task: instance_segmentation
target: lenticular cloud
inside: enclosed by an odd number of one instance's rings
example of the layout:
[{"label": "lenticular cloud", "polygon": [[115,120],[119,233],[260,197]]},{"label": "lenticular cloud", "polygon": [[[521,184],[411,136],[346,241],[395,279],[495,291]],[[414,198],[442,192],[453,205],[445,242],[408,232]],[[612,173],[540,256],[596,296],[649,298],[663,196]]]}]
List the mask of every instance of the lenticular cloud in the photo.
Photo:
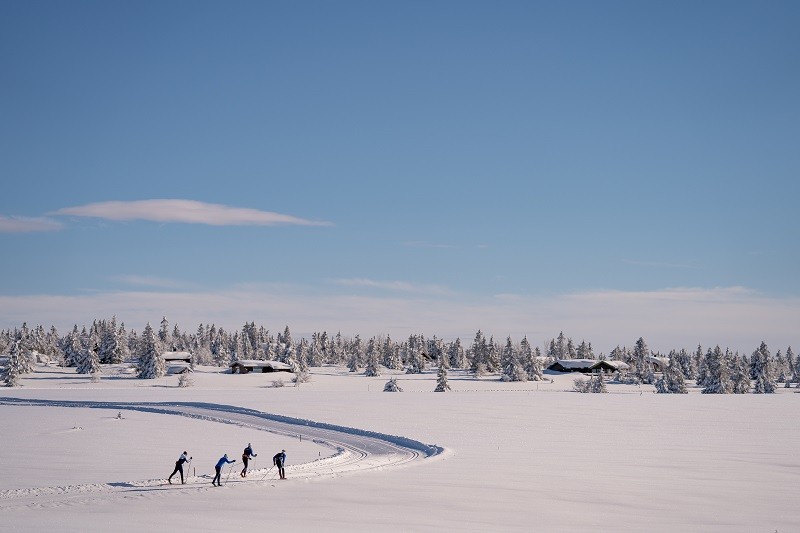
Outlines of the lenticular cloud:
[{"label": "lenticular cloud", "polygon": [[189,223],[222,226],[261,225],[265,226],[278,225],[303,225],[310,226],[331,225],[327,222],[313,221],[278,213],[248,208],[241,208],[181,199],[153,199],[136,201],[114,201],[94,203],[81,206],[60,209],[52,214],[98,218],[119,221],[144,220],[158,222],[168,222]]}]

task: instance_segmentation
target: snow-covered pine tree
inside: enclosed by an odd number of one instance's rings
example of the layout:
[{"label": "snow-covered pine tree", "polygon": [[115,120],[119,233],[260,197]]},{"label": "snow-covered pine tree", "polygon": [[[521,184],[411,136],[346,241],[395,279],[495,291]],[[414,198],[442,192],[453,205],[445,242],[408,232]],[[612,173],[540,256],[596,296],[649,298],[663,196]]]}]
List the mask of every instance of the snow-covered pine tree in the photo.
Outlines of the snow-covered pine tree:
[{"label": "snow-covered pine tree", "polygon": [[447,351],[450,368],[459,369],[463,369],[467,367],[468,363],[465,350],[461,343],[460,338],[456,338],[456,340],[449,344]]},{"label": "snow-covered pine tree", "polygon": [[421,374],[424,370],[426,366],[425,357],[421,349],[416,342],[412,342],[410,338],[407,356],[408,362],[407,360],[408,365],[406,370],[406,374]]},{"label": "snow-covered pine tree", "polygon": [[569,358],[568,345],[566,338],[562,330],[558,336],[554,343],[554,359],[565,359]]},{"label": "snow-covered pine tree", "polygon": [[792,377],[791,378],[791,382],[797,383],[797,386],[800,387],[800,354],[799,352],[796,358],[794,355],[790,345],[787,349],[787,359],[790,365]]},{"label": "snow-covered pine tree", "polygon": [[681,349],[680,351],[671,353],[669,359],[676,358],[680,366],[681,372],[685,379],[694,380],[696,377],[696,368],[693,360],[690,354],[685,349]]},{"label": "snow-covered pine tree", "polygon": [[152,379],[164,376],[166,372],[166,367],[165,362],[161,354],[161,349],[155,334],[149,322],[148,322],[143,332],[138,349],[138,377],[144,379]]},{"label": "snow-covered pine tree", "polygon": [[194,385],[194,381],[191,372],[185,371],[179,375],[178,386],[180,388],[186,388],[190,387]]},{"label": "snow-covered pine tree", "polygon": [[169,332],[169,323],[165,315],[160,324],[160,329],[158,333],[158,340],[160,344],[164,350],[172,350],[171,341],[171,336]]},{"label": "snow-covered pine tree", "polygon": [[102,330],[101,335],[99,349],[99,358],[101,363],[110,364],[120,364],[123,360],[123,352],[122,345],[119,340],[119,332],[116,325],[116,317],[113,316],[110,323]]},{"label": "snow-covered pine tree", "polygon": [[755,376],[754,393],[774,393],[777,387],[775,367],[774,362],[768,349],[766,343],[762,341],[761,345],[753,354],[753,359],[757,359],[757,365],[755,368]]},{"label": "snow-covered pine tree", "polygon": [[356,334],[350,343],[348,349],[350,357],[349,356],[348,365],[351,372],[358,372],[363,365],[366,357],[364,344],[359,334]]},{"label": "snow-covered pine tree", "polygon": [[445,366],[440,364],[437,374],[437,385],[433,392],[445,392],[451,390],[451,388],[448,383],[447,378],[448,372]]},{"label": "snow-covered pine tree", "polygon": [[656,393],[680,394],[684,394],[688,392],[685,383],[685,379],[682,370],[682,363],[679,357],[670,357],[668,366],[664,370],[661,377],[655,381]]},{"label": "snow-covered pine tree", "polygon": [[375,377],[381,375],[379,357],[379,346],[374,336],[368,342],[366,357],[366,367],[364,375],[368,377]]},{"label": "snow-covered pine tree", "polygon": [[[696,385],[703,387],[705,387],[706,383],[709,378],[709,370],[707,364],[707,360],[711,358],[712,350],[713,349],[709,348],[705,356],[701,357],[697,362],[697,370]],[[698,346],[698,350],[700,349]]]},{"label": "snow-covered pine tree", "polygon": [[513,381],[528,381],[528,375],[521,364],[511,339],[509,335],[502,351],[501,360],[501,365],[502,369],[501,380],[506,382]]},{"label": "snow-covered pine tree", "polygon": [[532,349],[526,335],[521,342],[520,353],[521,362],[529,380],[534,381],[539,381],[543,380],[543,365],[540,358],[541,354],[540,350],[538,346],[533,350]]},{"label": "snow-covered pine tree", "polygon": [[402,367],[402,362],[400,356],[399,346],[391,340],[390,336],[387,335],[382,348],[383,364],[388,368],[394,370],[400,370]]},{"label": "snow-covered pine tree", "polygon": [[592,360],[596,358],[592,347],[591,342],[587,342],[583,339],[577,348],[577,358],[582,359],[592,359]]},{"label": "snow-covered pine tree", "polygon": [[402,392],[403,390],[398,384],[396,378],[392,378],[385,384],[384,391],[385,392]]},{"label": "snow-covered pine tree", "polygon": [[478,365],[481,365],[485,372],[488,356],[488,346],[485,337],[482,332],[478,330],[470,348],[471,359],[470,364],[470,369],[473,373],[477,373]]},{"label": "snow-covered pine tree", "polygon": [[706,360],[707,376],[702,393],[707,394],[729,394],[733,393],[733,384],[730,378],[730,373],[727,353],[723,353],[718,344],[712,351],[710,348],[706,356]]},{"label": "snow-covered pine tree", "polygon": [[501,346],[493,340],[493,336],[491,336],[488,343],[488,350],[486,362],[486,367],[488,372],[497,372],[501,370],[500,363]]},{"label": "snow-covered pine tree", "polygon": [[593,375],[590,380],[590,393],[608,393],[605,380],[605,373],[601,371],[594,374]]},{"label": "snow-covered pine tree", "polygon": [[653,367],[650,361],[650,351],[642,337],[640,337],[636,342],[633,352],[633,363],[635,370],[635,374],[641,381],[643,383],[652,384],[655,378],[654,375]]},{"label": "snow-covered pine tree", "polygon": [[744,357],[739,356],[738,353],[734,356],[732,365],[733,369],[731,373],[731,378],[734,394],[744,394],[749,393],[751,388],[750,371]]},{"label": "snow-covered pine tree", "polygon": [[6,387],[15,387],[19,386],[19,382],[22,371],[21,373],[20,354],[19,356],[20,349],[18,341],[13,341],[10,346],[9,355],[8,359],[2,369],[2,376],[3,382]]},{"label": "snow-covered pine tree", "polygon": [[99,355],[99,332],[92,332],[87,343],[83,348],[82,354],[76,369],[76,373],[81,374],[92,374],[99,373],[101,369]]},{"label": "snow-covered pine tree", "polygon": [[777,383],[785,383],[787,379],[790,379],[789,367],[785,358],[780,349],[776,353],[774,360],[775,364],[775,369],[776,379]]}]

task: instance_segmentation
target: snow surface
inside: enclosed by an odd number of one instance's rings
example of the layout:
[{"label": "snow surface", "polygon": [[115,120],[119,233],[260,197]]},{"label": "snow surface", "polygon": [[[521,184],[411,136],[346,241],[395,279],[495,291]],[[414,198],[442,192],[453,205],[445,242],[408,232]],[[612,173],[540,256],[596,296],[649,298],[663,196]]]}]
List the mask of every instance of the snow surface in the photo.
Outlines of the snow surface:
[{"label": "snow surface", "polygon": [[[22,379],[22,387],[1,389],[0,478],[0,531],[140,531],[158,527],[181,531],[259,531],[269,528],[288,531],[542,531],[800,531],[800,514],[796,490],[800,481],[800,430],[797,423],[799,394],[781,387],[775,395],[702,395],[696,387],[686,395],[656,395],[651,388],[609,383],[609,394],[570,393],[576,374],[547,373],[548,382],[503,383],[494,375],[478,379],[461,372],[449,372],[450,393],[434,393],[436,371],[413,376],[391,371],[371,378],[336,367],[314,368],[311,382],[275,388],[276,374],[230,375],[225,368],[197,367],[192,388],[177,388],[178,375],[151,380],[136,380],[123,365],[107,369],[99,384],[66,369],[42,366]],[[184,448],[192,457],[196,475],[185,485],[163,484]],[[237,460],[228,484],[218,489],[209,484],[214,462],[224,453]],[[244,480],[237,475],[242,450],[249,441],[258,455],[254,472]],[[287,482],[271,480],[271,456],[284,447],[287,451]],[[382,393],[383,385],[395,376],[405,393]]]}]

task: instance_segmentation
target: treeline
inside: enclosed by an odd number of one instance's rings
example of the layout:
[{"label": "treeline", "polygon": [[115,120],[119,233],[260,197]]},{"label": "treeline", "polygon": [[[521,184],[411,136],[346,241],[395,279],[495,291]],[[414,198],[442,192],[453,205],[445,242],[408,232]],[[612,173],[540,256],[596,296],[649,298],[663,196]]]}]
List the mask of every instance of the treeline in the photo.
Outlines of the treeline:
[{"label": "treeline", "polygon": [[402,370],[410,374],[421,373],[432,366],[442,369],[466,369],[478,376],[495,373],[503,381],[543,380],[543,370],[550,361],[568,359],[590,359],[620,361],[626,365],[611,378],[622,382],[651,384],[661,393],[685,393],[687,381],[693,381],[707,393],[773,393],[779,384],[800,383],[800,354],[795,357],[790,346],[784,354],[780,350],[773,356],[764,342],[749,356],[722,350],[718,346],[704,350],[700,345],[691,353],[684,349],[672,350],[665,355],[650,351],[642,337],[631,348],[617,346],[608,354],[595,355],[591,342],[576,343],[562,332],[540,348],[532,346],[526,337],[515,343],[509,336],[502,344],[478,331],[467,347],[458,339],[448,341],[415,333],[397,342],[388,336],[374,336],[365,341],[358,335],[346,337],[340,333],[316,332],[308,338],[293,339],[289,326],[274,334],[253,322],[245,323],[240,330],[230,332],[214,325],[199,325],[194,332],[183,331],[163,317],[157,331],[148,324],[140,333],[113,318],[94,321],[90,327],[74,328],[62,337],[54,326],[46,329],[40,325],[31,329],[25,324],[18,328],[0,331],[0,354],[7,354],[2,361],[2,379],[6,385],[15,386],[21,374],[32,372],[36,363],[53,361],[63,366],[74,367],[78,373],[98,376],[106,364],[135,363],[140,378],[156,378],[166,373],[162,352],[185,351],[192,353],[192,364],[226,366],[237,360],[276,360],[290,365],[295,373],[307,373],[309,368],[325,365],[346,365],[351,372],[362,372],[368,376],[380,375],[381,369]]}]

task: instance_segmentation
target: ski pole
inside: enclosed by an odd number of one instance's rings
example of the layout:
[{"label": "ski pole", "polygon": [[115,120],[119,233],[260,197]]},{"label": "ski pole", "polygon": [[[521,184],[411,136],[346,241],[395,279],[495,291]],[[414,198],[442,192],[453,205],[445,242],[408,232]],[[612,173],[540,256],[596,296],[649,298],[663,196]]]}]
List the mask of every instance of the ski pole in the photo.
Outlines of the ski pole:
[{"label": "ski pole", "polygon": [[269,472],[274,468],[274,464],[272,468],[271,466],[264,475],[261,480],[262,481],[264,481],[269,474]]},{"label": "ski pole", "polygon": [[189,461],[186,462],[185,467],[186,465],[186,470],[185,481],[188,481],[190,474],[190,467],[192,459],[190,457]]},{"label": "ski pole", "polygon": [[227,484],[229,478],[232,471],[233,467],[235,463],[235,460],[234,463],[230,465],[228,475],[227,475],[225,484]]}]

